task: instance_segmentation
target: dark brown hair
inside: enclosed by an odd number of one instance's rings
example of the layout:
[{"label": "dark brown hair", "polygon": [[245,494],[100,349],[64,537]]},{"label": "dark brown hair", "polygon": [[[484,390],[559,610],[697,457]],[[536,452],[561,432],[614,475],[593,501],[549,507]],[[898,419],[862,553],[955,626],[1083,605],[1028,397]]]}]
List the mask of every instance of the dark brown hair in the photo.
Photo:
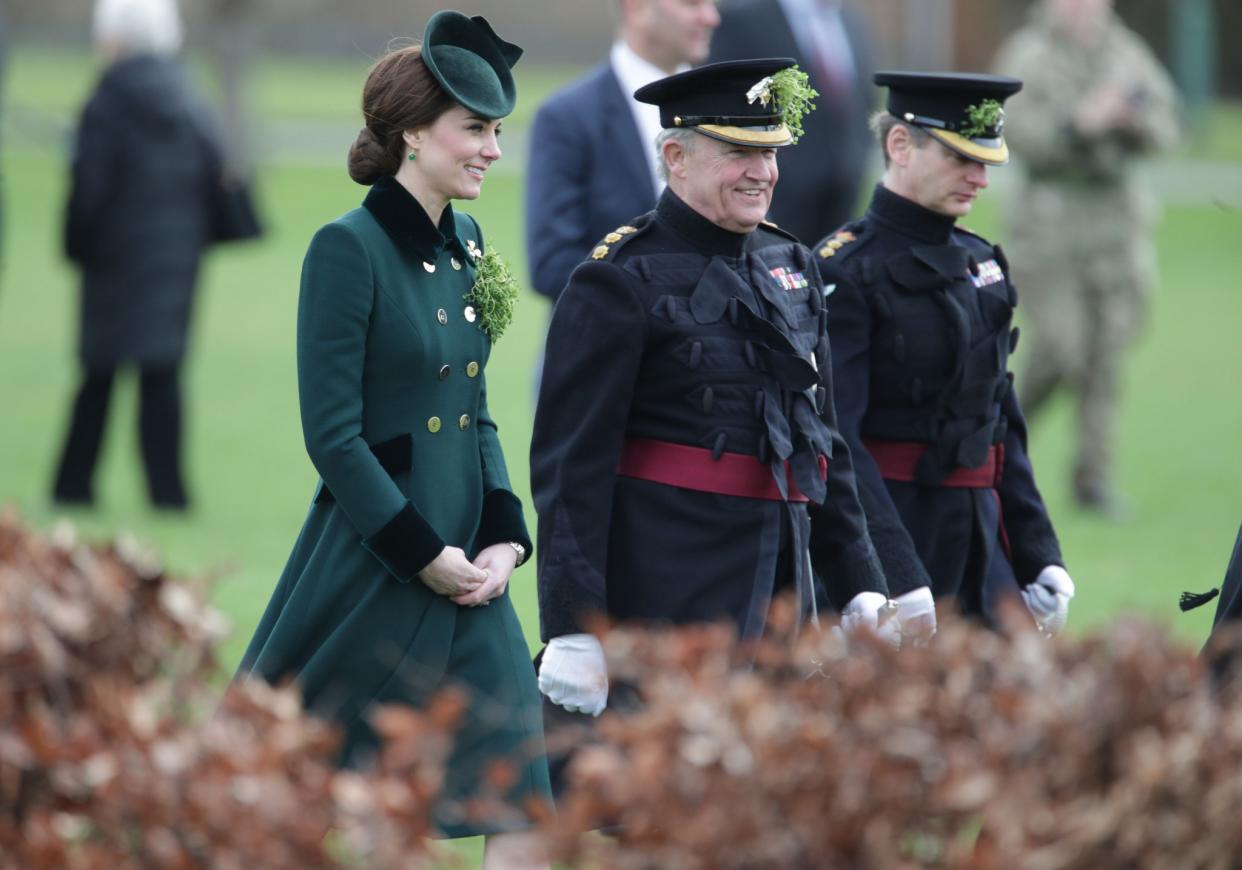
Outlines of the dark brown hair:
[{"label": "dark brown hair", "polygon": [[455,103],[431,74],[421,56],[421,46],[411,45],[389,52],[370,69],[362,94],[362,109],[366,124],[349,150],[347,165],[350,177],[359,184],[371,185],[385,175],[395,175],[407,150],[402,135],[405,130],[431,124]]},{"label": "dark brown hair", "polygon": [[908,123],[886,111],[881,111],[874,114],[869,121],[869,126],[879,143],[883,154],[884,166],[886,170],[891,164],[891,158],[887,145],[888,134],[897,126],[905,127],[909,133],[915,148],[921,149],[934,139],[925,129],[917,125]]}]

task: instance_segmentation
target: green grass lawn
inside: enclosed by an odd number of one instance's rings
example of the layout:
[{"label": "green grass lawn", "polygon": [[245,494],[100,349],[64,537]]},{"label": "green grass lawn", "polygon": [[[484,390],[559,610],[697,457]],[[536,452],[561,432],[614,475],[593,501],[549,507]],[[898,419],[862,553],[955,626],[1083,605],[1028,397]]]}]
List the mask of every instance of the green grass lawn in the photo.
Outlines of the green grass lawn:
[{"label": "green grass lawn", "polygon": [[[294,320],[300,263],[314,229],[360,202],[364,192],[340,168],[266,165],[257,180],[270,231],[259,244],[216,250],[205,266],[187,372],[189,477],[197,505],[187,517],[158,514],[147,508],[138,458],[133,388],[128,382],[115,403],[97,483],[98,510],[66,515],[93,537],[130,529],[157,548],[177,573],[216,575],[215,600],[236,626],[224,653],[227,666],[235,664],[267,600],[310,502],[316,476],[302,448],[294,371]],[[1134,514],[1125,524],[1110,524],[1074,511],[1068,498],[1069,402],[1060,402],[1032,428],[1034,462],[1079,591],[1072,610],[1073,630],[1084,631],[1131,612],[1169,623],[1189,643],[1199,643],[1210,626],[1211,607],[1188,616],[1176,616],[1177,595],[1218,583],[1242,515],[1242,461],[1233,453],[1242,424],[1242,401],[1229,385],[1238,369],[1236,325],[1242,318],[1237,276],[1242,273],[1242,214],[1214,206],[1169,209],[1158,237],[1162,279],[1148,329],[1128,369],[1119,454],[1121,480]],[[18,142],[3,153],[5,241],[0,269],[0,504],[14,505],[32,522],[46,527],[60,518],[47,496],[75,378],[76,277],[59,256],[59,219],[64,196],[64,154]],[[528,294],[488,369],[490,407],[499,422],[515,486],[529,506],[527,455],[532,418],[531,373],[547,314],[544,302]],[[259,106],[290,117],[351,117],[367,60],[356,63],[265,62],[255,97]],[[90,83],[89,63],[58,64],[61,55],[16,53],[8,86],[22,103],[71,113]],[[478,218],[488,239],[525,276],[521,223],[522,181],[519,172],[490,175],[481,200],[465,207]],[[533,565],[515,574],[513,595],[531,643],[537,635]],[[539,95],[565,78],[566,72],[531,70],[516,126],[526,123]],[[985,234],[995,233],[995,204],[985,202],[969,223]]]},{"label": "green grass lawn", "polygon": [[[164,516],[146,510],[137,458],[132,385],[125,385],[114,408],[98,485],[100,509],[71,517],[93,534],[131,528],[157,546],[177,571],[218,573],[217,600],[238,625],[227,655],[233,661],[262,608],[304,514],[316,477],[302,449],[295,393],[293,330],[299,268],[306,241],[319,225],[359,203],[363,193],[339,168],[267,165],[259,175],[259,191],[271,231],[260,244],[218,249],[206,262],[188,371],[190,475],[198,505],[188,518]],[[1163,282],[1151,314],[1151,326],[1129,366],[1120,452],[1121,479],[1136,508],[1131,522],[1114,526],[1074,512],[1067,500],[1068,402],[1057,406],[1033,428],[1033,454],[1080,593],[1073,610],[1076,627],[1095,625],[1128,610],[1171,619],[1177,592],[1217,581],[1242,512],[1242,465],[1230,457],[1242,410],[1228,386],[1234,356],[1233,325],[1242,313],[1233,278],[1242,270],[1239,213],[1207,206],[1170,209],[1159,235]],[[6,235],[0,291],[0,495],[41,525],[56,519],[45,497],[74,381],[75,277],[59,256],[59,218],[64,195],[63,154],[19,143],[4,153]],[[491,402],[502,429],[516,486],[525,495],[532,406],[530,376],[546,316],[546,305],[532,293],[519,309],[515,327],[498,346],[489,370]],[[260,70],[255,102],[274,111],[321,116],[348,114],[365,62],[267,61]],[[55,53],[16,53],[9,83],[19,102],[69,110],[90,83],[90,64]],[[481,201],[469,205],[490,240],[525,275],[521,223],[521,177],[507,171],[490,177]],[[527,566],[515,578],[516,597],[529,634],[536,635],[532,568]],[[546,92],[570,73],[533,69],[525,113]],[[1177,629],[1191,640],[1204,635],[1210,613],[1177,618]],[[995,203],[985,201],[970,222],[986,234],[995,230]],[[56,82],[69,97],[48,91]]]}]

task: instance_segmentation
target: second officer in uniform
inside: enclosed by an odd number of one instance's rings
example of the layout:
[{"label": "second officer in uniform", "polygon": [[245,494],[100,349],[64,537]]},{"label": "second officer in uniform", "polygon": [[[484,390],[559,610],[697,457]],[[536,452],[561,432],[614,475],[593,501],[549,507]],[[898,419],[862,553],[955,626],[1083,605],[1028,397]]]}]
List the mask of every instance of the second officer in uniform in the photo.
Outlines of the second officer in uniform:
[{"label": "second officer in uniform", "polygon": [[839,424],[852,453],[871,532],[906,625],[918,620],[934,631],[934,597],[957,599],[964,611],[993,621],[999,598],[1019,590],[1039,625],[1050,632],[1063,626],[1074,591],[1027,455],[1025,423],[1006,366],[1019,334],[1011,325],[1016,298],[1002,249],[957,225],[987,183],[988,166],[1007,162],[1003,101],[1021,88],[1021,81],[996,75],[877,73],[876,83],[889,88],[887,110],[873,120],[887,168],[865,215],[815,246],[823,281]]}]

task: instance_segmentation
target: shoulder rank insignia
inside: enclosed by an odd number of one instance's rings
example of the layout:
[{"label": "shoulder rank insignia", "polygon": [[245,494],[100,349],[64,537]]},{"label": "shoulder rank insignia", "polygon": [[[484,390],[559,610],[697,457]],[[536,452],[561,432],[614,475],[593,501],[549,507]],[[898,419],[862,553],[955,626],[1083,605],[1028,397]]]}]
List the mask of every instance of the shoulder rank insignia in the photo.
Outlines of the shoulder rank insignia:
[{"label": "shoulder rank insignia", "polygon": [[605,235],[601,243],[592,250],[591,255],[592,259],[596,260],[600,260],[607,256],[610,250],[609,246],[622,240],[624,236],[638,232],[636,227],[627,225],[623,225]]},{"label": "shoulder rank insignia", "polygon": [[836,252],[849,243],[856,240],[857,236],[853,233],[848,231],[842,231],[837,233],[822,246],[817,253],[823,258],[829,258],[835,256]]}]

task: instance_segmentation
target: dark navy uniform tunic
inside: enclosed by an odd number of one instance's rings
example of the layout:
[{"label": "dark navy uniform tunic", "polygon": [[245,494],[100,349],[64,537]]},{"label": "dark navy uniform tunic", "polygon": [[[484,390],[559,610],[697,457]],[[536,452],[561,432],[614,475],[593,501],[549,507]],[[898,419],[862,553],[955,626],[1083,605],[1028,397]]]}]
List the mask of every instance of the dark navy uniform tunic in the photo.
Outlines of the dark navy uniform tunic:
[{"label": "dark navy uniform tunic", "polygon": [[1227,675],[1236,678],[1242,673],[1242,649],[1238,648],[1234,634],[1240,631],[1239,626],[1242,619],[1242,529],[1240,527],[1220,590],[1220,597],[1215,615],[1211,634],[1204,648],[1204,654],[1211,663],[1219,676]]},{"label": "dark navy uniform tunic", "polygon": [[[937,598],[956,595],[965,611],[991,618],[996,597],[1033,581],[1044,566],[1063,563],[1059,545],[1036,485],[1027,452],[1026,427],[1006,366],[1018,336],[1011,324],[1016,298],[1002,250],[956,225],[953,218],[929,210],[879,185],[863,218],[824,240],[814,250],[825,287],[839,425],[852,453],[870,530],[894,596],[928,584]],[[876,460],[884,445],[912,445],[922,452],[911,480],[891,479]],[[985,486],[944,486],[957,473],[982,466],[998,457],[998,479]]]},{"label": "dark navy uniform tunic", "polygon": [[[723,231],[666,190],[655,210],[610,234],[576,270],[553,311],[532,444],[532,488],[538,513],[539,596],[542,638],[583,631],[582,618],[593,610],[621,620],[701,621],[731,618],[745,637],[762,631],[771,595],[786,584],[810,590],[811,564],[824,580],[830,602],[839,608],[860,591],[887,591],[857,494],[850,455],[835,426],[820,281],[809,251],[793,237],[766,224],[748,235]],[[782,494],[774,499],[726,495],[617,474],[624,450],[637,439],[691,446],[718,458],[727,453],[759,458]],[[784,499],[799,489],[810,500],[800,503]]]}]

